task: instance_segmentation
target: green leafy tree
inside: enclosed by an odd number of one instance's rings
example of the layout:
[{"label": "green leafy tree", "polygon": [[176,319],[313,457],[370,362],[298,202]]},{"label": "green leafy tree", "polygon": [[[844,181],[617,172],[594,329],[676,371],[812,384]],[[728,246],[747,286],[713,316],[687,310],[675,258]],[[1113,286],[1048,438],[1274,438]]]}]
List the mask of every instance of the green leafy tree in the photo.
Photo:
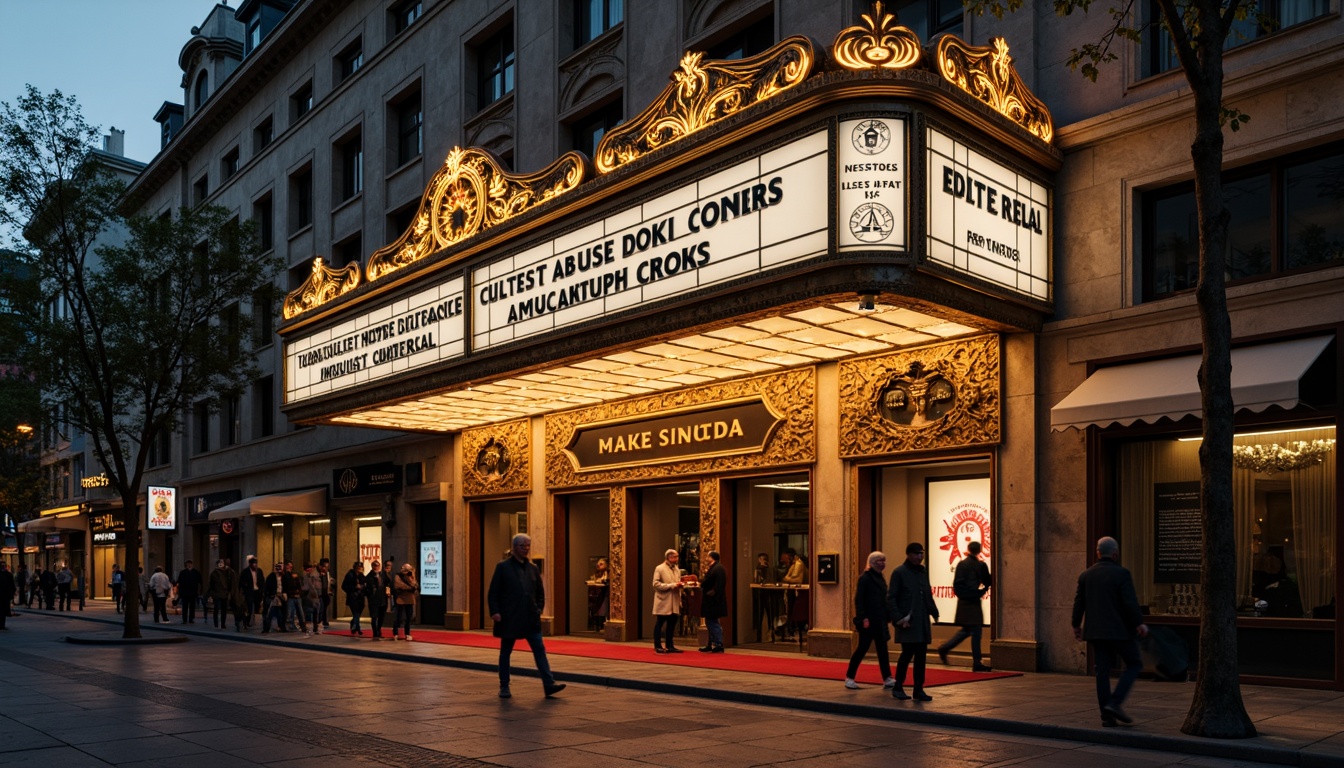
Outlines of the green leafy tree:
[{"label": "green leafy tree", "polygon": [[[219,207],[185,208],[166,216],[125,216],[116,208],[124,185],[94,149],[100,131],[84,122],[76,101],[57,92],[45,96],[30,86],[14,105],[0,103],[0,223],[23,234],[13,244],[30,278],[16,289],[18,315],[26,325],[18,354],[22,367],[39,382],[43,412],[50,416],[60,404],[72,429],[82,432],[125,508],[128,539],[126,573],[135,574],[139,566],[140,516],[137,503],[150,450],[161,435],[175,432],[180,414],[199,401],[213,405],[239,394],[259,372],[246,344],[247,329],[237,321],[239,301],[271,286],[281,266],[277,258],[256,256],[254,228]],[[125,612],[125,637],[140,637],[139,613]]]},{"label": "green leafy tree", "polygon": [[[1203,440],[1199,452],[1201,468],[1201,511],[1204,554],[1200,575],[1201,613],[1198,668],[1195,695],[1181,730],[1187,734],[1221,738],[1248,738],[1257,733],[1244,707],[1239,687],[1235,602],[1235,551],[1232,489],[1233,403],[1231,392],[1231,326],[1225,291],[1229,214],[1224,202],[1222,175],[1225,127],[1236,131],[1250,116],[1223,105],[1224,51],[1230,39],[1235,41],[1235,25],[1254,16],[1261,27],[1268,24],[1245,0],[1155,0],[1160,15],[1149,24],[1142,21],[1137,0],[1128,0],[1106,8],[1109,23],[1103,36],[1075,47],[1067,63],[1095,82],[1100,66],[1117,58],[1111,47],[1118,41],[1140,42],[1148,28],[1159,25],[1168,35],[1172,51],[1191,90],[1193,105],[1193,138],[1191,147],[1199,237],[1198,248],[1199,276],[1196,292],[1203,346],[1198,378],[1201,392]],[[1022,6],[1020,0],[966,0],[967,7],[978,13],[990,12],[999,17]],[[1061,16],[1089,12],[1092,0],[1054,0],[1054,9]]]}]

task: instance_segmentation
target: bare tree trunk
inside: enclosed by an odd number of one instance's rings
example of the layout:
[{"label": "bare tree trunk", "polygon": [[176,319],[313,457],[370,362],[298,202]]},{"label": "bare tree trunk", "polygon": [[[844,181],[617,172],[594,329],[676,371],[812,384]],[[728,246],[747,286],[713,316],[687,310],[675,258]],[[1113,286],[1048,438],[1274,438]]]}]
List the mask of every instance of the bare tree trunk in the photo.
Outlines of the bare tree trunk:
[{"label": "bare tree trunk", "polygon": [[[122,490],[122,497],[127,539],[125,572],[126,585],[125,590],[127,597],[124,614],[123,639],[137,639],[142,637],[140,622],[140,601],[144,596],[140,586],[141,527],[139,510],[137,504],[137,495],[133,489],[129,492]],[[130,594],[132,587],[136,590],[135,595]]]}]

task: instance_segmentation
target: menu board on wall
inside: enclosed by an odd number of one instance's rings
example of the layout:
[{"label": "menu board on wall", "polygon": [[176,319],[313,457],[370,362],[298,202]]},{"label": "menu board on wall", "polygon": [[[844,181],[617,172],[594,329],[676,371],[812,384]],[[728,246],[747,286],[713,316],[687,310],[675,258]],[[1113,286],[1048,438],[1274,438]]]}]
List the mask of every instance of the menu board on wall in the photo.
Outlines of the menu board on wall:
[{"label": "menu board on wall", "polygon": [[443,545],[441,541],[421,541],[420,546],[420,594],[427,596],[441,596],[443,592],[442,572],[443,550]]},{"label": "menu board on wall", "polygon": [[1200,483],[1196,481],[1160,483],[1154,484],[1154,583],[1177,584],[1198,583],[1202,554],[1202,530],[1200,514]]},{"label": "menu board on wall", "polygon": [[[989,477],[959,479],[930,479],[927,483],[927,521],[930,541],[925,561],[933,597],[942,620],[949,622],[955,617],[957,600],[952,588],[956,565],[967,555],[967,547],[973,540],[981,543],[980,559],[987,562],[992,554],[992,528],[990,506],[991,486]],[[991,623],[991,592],[987,591],[981,600],[986,625]]]}]

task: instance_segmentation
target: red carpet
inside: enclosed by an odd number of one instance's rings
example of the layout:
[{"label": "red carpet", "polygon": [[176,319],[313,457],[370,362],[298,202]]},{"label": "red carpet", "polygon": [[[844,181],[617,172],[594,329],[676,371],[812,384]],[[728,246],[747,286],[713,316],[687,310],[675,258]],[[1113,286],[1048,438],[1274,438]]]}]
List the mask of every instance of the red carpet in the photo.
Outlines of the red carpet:
[{"label": "red carpet", "polygon": [[[545,644],[549,654],[671,665],[840,681],[844,679],[847,661],[822,659],[805,656],[760,655],[730,649],[724,654],[701,654],[692,647],[681,654],[655,654],[650,645],[612,643],[546,638]],[[495,649],[499,648],[499,640],[488,634],[415,629],[413,642]],[[931,687],[1017,676],[1014,672],[979,673],[931,665],[927,668],[925,687]],[[874,653],[870,653],[860,667],[857,679],[861,683],[880,685],[881,681]],[[349,636],[350,632],[343,630],[324,633],[330,635]],[[527,654],[526,644],[519,642],[516,652]],[[372,642],[368,634],[355,639]],[[390,643],[390,637],[384,637],[383,643]]]}]

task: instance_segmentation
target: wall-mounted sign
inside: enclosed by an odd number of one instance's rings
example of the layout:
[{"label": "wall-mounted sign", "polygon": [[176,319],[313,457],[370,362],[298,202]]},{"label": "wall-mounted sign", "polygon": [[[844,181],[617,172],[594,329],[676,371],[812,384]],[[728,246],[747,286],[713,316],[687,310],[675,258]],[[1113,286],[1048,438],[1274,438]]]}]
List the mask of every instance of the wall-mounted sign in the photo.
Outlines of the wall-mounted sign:
[{"label": "wall-mounted sign", "polygon": [[1203,552],[1203,536],[1200,507],[1200,481],[1154,483],[1154,584],[1199,584]]},{"label": "wall-mounted sign", "polygon": [[701,458],[762,452],[775,427],[784,420],[758,397],[645,417],[579,426],[565,450],[577,472]]},{"label": "wall-mounted sign", "polygon": [[45,535],[44,542],[45,549],[60,549],[63,545],[63,534],[57,533],[49,533]]},{"label": "wall-mounted sign", "polygon": [[927,156],[928,257],[932,261],[1032,298],[1047,301],[1052,300],[1050,253],[1050,227],[1051,193],[1045,186],[994,161],[936,130],[929,129]]},{"label": "wall-mounted sign", "polygon": [[827,187],[827,136],[821,131],[570,233],[472,271],[473,347],[479,349],[495,346],[770,269],[827,252],[827,215],[823,204]]},{"label": "wall-mounted sign", "polygon": [[188,524],[205,524],[209,522],[209,512],[242,499],[242,493],[238,489],[219,492],[189,497],[188,502]]},{"label": "wall-mounted sign", "polygon": [[125,531],[125,518],[122,510],[118,509],[101,512],[90,512],[89,517],[89,527],[94,536],[94,540],[98,541],[98,533],[121,531]]},{"label": "wall-mounted sign", "polygon": [[171,487],[149,486],[148,491],[148,504],[146,529],[151,530],[175,530],[177,525],[176,516],[176,489]]},{"label": "wall-mounted sign", "polygon": [[338,498],[371,494],[400,492],[402,488],[402,466],[388,462],[351,467],[333,469],[332,496]]},{"label": "wall-mounted sign", "polygon": [[421,541],[420,546],[420,594],[427,596],[443,596],[443,544],[439,541]]},{"label": "wall-mounted sign", "polygon": [[837,138],[837,199],[838,203],[837,240],[840,250],[905,250],[907,226],[906,134],[904,121],[898,119],[866,118],[840,123]]},{"label": "wall-mounted sign", "polygon": [[79,483],[83,489],[105,488],[110,486],[110,480],[104,472],[96,476],[82,478]]},{"label": "wall-mounted sign", "polygon": [[[967,546],[973,541],[979,541],[983,549],[978,557],[988,562],[992,552],[992,524],[990,510],[991,483],[988,477],[961,479],[930,479],[927,483],[927,522],[930,542],[926,547],[926,565],[933,597],[943,621],[951,621],[956,613],[957,598],[953,592],[953,579],[957,563],[967,555]],[[991,593],[987,591],[981,600],[986,624],[992,623]]]},{"label": "wall-mounted sign", "polygon": [[382,555],[381,548],[381,526],[376,524],[365,524],[361,523],[358,528],[359,559],[365,564],[365,574],[372,573],[372,561],[381,559]]},{"label": "wall-mounted sign", "polygon": [[381,379],[462,355],[464,351],[463,279],[459,276],[409,296],[401,298],[328,328],[286,343],[286,401],[291,403]]},{"label": "wall-mounted sign", "polygon": [[117,546],[123,544],[126,538],[124,530],[107,530],[92,532],[92,540],[94,545],[107,546]]}]

